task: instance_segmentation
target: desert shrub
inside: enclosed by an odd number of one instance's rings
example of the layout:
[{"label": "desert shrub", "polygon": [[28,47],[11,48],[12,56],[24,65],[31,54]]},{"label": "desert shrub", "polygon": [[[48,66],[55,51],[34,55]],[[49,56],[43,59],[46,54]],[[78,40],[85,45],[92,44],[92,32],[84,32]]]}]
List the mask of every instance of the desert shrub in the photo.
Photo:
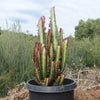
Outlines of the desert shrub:
[{"label": "desert shrub", "polygon": [[80,67],[88,66],[89,67],[93,67],[95,65],[99,67],[100,65],[100,36],[95,36],[93,39],[85,38],[82,40],[77,40],[74,38],[70,38],[69,48],[68,53],[68,64],[73,67],[77,66],[77,67],[81,68]]},{"label": "desert shrub", "polygon": [[[33,77],[32,76],[32,75],[34,66],[32,62],[33,46],[34,46],[35,38],[32,36],[27,36],[27,37],[24,35],[20,33],[17,33],[13,32],[6,30],[8,31],[4,31],[2,35],[0,35],[0,77],[2,77],[2,80],[0,82],[0,94],[2,97],[1,93],[3,93],[7,91],[7,90],[13,86],[9,86],[10,87],[9,88],[5,88],[8,87],[8,85],[9,80],[6,78],[9,77],[11,78],[11,82],[15,84],[17,84],[23,81],[25,81]],[[9,76],[10,75],[12,76]]]},{"label": "desert shrub", "polygon": [[14,88],[15,84],[15,83],[16,82],[12,81],[11,74],[5,74],[7,75],[0,76],[0,97],[2,97],[6,95],[7,95],[9,89],[10,89]]},{"label": "desert shrub", "polygon": [[[6,69],[7,72],[13,72],[14,74],[14,78],[13,76],[14,80],[16,80],[18,82],[26,80],[25,78],[27,77],[28,78],[31,76],[29,75],[33,73],[29,71],[31,71],[30,68],[32,69],[33,66],[32,61],[32,57],[33,47],[34,43],[32,43],[28,40],[23,37],[23,35],[14,33],[15,32],[8,32],[10,31],[6,32],[0,37],[1,56],[2,57],[1,61],[2,60],[6,63],[6,67],[4,68],[2,67],[3,69],[1,70],[5,70]],[[26,75],[28,76],[25,76]],[[21,78],[18,78],[19,77]]]}]

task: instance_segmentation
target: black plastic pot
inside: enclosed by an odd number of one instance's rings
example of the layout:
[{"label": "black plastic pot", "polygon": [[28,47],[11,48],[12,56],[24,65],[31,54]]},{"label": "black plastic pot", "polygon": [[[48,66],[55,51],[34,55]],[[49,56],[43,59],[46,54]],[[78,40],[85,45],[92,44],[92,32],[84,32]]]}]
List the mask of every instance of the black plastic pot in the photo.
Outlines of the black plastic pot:
[{"label": "black plastic pot", "polygon": [[33,80],[29,80],[26,85],[27,89],[29,90],[30,100],[74,100],[74,89],[76,86],[76,82],[74,80],[70,79],[66,79],[68,78],[64,79],[63,85],[61,86],[46,86],[48,87],[44,86],[41,86],[37,85],[35,81]]}]

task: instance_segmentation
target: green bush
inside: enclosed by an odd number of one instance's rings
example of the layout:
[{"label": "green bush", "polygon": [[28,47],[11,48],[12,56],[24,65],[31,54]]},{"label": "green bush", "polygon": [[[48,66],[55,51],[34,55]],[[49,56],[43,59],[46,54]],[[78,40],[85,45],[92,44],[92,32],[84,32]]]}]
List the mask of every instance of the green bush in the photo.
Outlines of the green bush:
[{"label": "green bush", "polygon": [[[11,81],[15,83],[13,84],[17,84],[23,81],[27,81],[27,80],[32,78],[32,75],[34,66],[32,62],[32,58],[33,48],[35,40],[35,38],[34,37],[30,35],[26,35],[21,33],[17,33],[8,31],[4,31],[2,35],[0,35],[0,77],[2,77],[2,80],[5,80],[1,82],[0,80],[0,96],[3,96],[1,95],[2,91],[6,91],[7,84],[6,83],[10,81],[5,79],[8,79],[4,77],[9,77],[10,74],[12,74]],[[5,88],[3,88],[4,85]],[[11,87],[10,85],[9,88]],[[3,86],[1,86],[2,84]],[[2,87],[2,90],[1,88]]]},{"label": "green bush", "polygon": [[70,38],[69,48],[68,53],[68,63],[69,65],[74,67],[75,66],[79,67],[79,68],[84,66],[93,67],[95,65],[99,67],[100,67],[100,36],[95,36],[91,41],[89,38],[85,38],[82,40],[75,40],[75,38]]},{"label": "green bush", "polygon": [[7,75],[0,76],[0,96],[2,97],[6,95],[7,95],[9,89],[10,89],[14,88],[15,84],[14,80],[13,82],[12,79],[11,74],[7,74]]}]

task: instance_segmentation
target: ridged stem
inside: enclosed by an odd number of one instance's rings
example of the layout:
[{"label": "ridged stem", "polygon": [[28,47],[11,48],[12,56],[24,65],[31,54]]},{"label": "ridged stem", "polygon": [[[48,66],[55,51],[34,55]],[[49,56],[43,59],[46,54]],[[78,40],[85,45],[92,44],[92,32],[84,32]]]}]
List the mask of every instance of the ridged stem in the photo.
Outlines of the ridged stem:
[{"label": "ridged stem", "polygon": [[62,73],[59,83],[59,85],[63,85],[63,82],[65,77]]},{"label": "ridged stem", "polygon": [[50,61],[53,61],[53,47],[51,42],[50,47]]},{"label": "ridged stem", "polygon": [[58,76],[54,83],[53,82],[53,86],[58,86],[59,84],[59,83],[61,76]]},{"label": "ridged stem", "polygon": [[58,44],[57,35],[58,37],[58,32],[56,24],[55,11],[54,6],[51,10],[51,29],[53,40],[54,51],[55,50],[56,50]]},{"label": "ridged stem", "polygon": [[46,76],[46,52],[45,47],[43,47],[42,56],[42,73],[44,79]]},{"label": "ridged stem", "polygon": [[43,43],[43,24],[42,17],[39,21],[39,33],[40,37],[39,35],[40,43]]},{"label": "ridged stem", "polygon": [[41,69],[40,60],[40,51],[38,49],[37,53],[39,66],[39,69]]},{"label": "ridged stem", "polygon": [[62,58],[61,71],[65,70],[64,69],[66,64],[67,50],[67,40],[64,40],[62,44]]},{"label": "ridged stem", "polygon": [[59,61],[60,55],[60,46],[57,46],[56,58],[56,62]]},{"label": "ridged stem", "polygon": [[48,86],[49,82],[49,78],[46,78],[45,81],[45,86]]},{"label": "ridged stem", "polygon": [[50,73],[49,77],[50,81],[54,78],[54,62],[52,60],[51,64]]},{"label": "ridged stem", "polygon": [[35,67],[35,73],[37,78],[39,82],[41,82],[40,73],[39,74],[39,69]]}]

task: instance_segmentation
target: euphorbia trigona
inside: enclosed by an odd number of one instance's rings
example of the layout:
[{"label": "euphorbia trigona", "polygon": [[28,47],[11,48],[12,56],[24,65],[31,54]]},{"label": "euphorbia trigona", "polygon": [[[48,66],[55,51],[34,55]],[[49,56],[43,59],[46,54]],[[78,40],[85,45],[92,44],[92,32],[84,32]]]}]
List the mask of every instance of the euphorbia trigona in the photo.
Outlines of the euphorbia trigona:
[{"label": "euphorbia trigona", "polygon": [[47,34],[45,31],[45,18],[44,16],[40,18],[38,25],[39,29],[38,34],[38,41],[36,42],[35,43],[33,54],[33,62],[35,66],[34,71],[34,78],[36,82],[40,85],[45,86],[53,86],[51,85],[55,86],[62,85],[63,83],[64,78],[64,74],[63,74],[66,64],[67,56],[67,52],[68,42],[69,42],[68,38],[63,39],[63,31],[61,27],[59,33],[57,28],[55,14],[55,10],[54,6],[51,10],[51,15],[49,28]]}]

